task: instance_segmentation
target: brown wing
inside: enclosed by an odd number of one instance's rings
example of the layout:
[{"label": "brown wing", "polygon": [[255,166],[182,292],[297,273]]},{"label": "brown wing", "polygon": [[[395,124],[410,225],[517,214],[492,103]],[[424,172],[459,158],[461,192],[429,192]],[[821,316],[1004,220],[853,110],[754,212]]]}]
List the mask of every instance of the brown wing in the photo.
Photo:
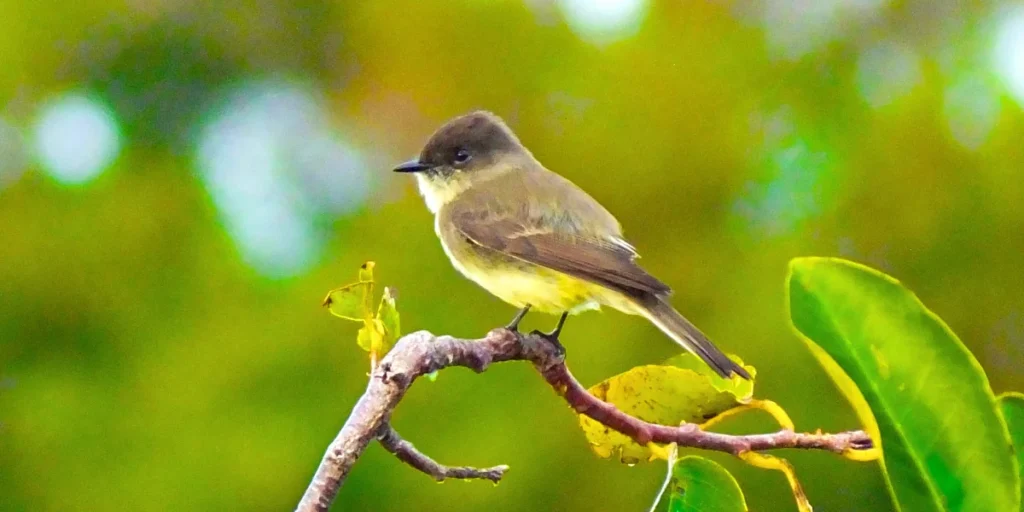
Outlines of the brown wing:
[{"label": "brown wing", "polygon": [[466,212],[452,216],[451,220],[459,231],[474,243],[522,260],[539,265],[632,295],[654,294],[659,295],[670,293],[669,287],[644,271],[634,261],[636,254],[627,244],[574,233],[555,233],[511,220]]}]

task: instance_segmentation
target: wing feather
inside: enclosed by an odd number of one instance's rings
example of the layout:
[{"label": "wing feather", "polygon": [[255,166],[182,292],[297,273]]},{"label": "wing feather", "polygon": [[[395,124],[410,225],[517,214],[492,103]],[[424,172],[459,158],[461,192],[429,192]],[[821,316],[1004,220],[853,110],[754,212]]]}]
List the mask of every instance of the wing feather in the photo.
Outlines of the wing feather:
[{"label": "wing feather", "polygon": [[635,263],[636,253],[633,248],[617,237],[603,238],[577,233],[557,233],[539,226],[529,226],[513,220],[492,215],[464,212],[452,216],[452,220],[458,230],[473,243],[518,259],[542,266],[632,295],[652,294],[660,296],[671,292],[670,288],[646,272]]}]

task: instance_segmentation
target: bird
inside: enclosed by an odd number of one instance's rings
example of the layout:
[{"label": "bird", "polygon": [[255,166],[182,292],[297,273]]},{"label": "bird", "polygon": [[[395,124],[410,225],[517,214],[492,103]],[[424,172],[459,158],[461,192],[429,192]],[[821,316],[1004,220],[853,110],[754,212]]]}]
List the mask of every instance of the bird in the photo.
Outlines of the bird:
[{"label": "bird", "polygon": [[435,219],[434,228],[444,251],[457,271],[500,299],[520,309],[507,328],[516,331],[522,318],[530,311],[560,315],[556,328],[547,334],[536,331],[565,352],[558,340],[568,316],[605,307],[648,319],[671,339],[702,360],[719,375],[728,379],[733,374],[750,380],[749,373],[721,351],[696,327],[667,302],[672,289],[637,265],[638,252],[623,236],[621,225],[607,209],[575,184],[541,164],[499,116],[481,109],[451,119],[430,136],[417,158],[394,167],[395,172],[415,174],[419,190]]}]

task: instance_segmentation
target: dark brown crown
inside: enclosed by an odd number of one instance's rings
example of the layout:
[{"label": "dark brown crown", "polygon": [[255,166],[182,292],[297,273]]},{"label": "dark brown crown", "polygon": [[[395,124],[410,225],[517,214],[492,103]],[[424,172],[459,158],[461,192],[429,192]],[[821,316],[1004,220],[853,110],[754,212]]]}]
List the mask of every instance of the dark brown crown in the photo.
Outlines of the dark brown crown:
[{"label": "dark brown crown", "polygon": [[490,161],[499,153],[524,151],[518,139],[499,116],[485,111],[475,111],[468,114],[452,119],[435,132],[424,147],[419,161],[439,165],[452,162],[459,151],[469,151],[477,161]]}]

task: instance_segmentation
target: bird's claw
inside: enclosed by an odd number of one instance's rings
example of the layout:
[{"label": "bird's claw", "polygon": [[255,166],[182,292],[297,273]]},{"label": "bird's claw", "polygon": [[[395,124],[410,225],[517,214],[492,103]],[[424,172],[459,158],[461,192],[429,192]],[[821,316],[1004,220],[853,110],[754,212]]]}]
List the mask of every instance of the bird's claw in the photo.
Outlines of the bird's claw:
[{"label": "bird's claw", "polygon": [[518,332],[518,328],[519,324],[525,316],[529,311],[531,307],[530,305],[526,305],[525,307],[520,310],[509,324],[504,328],[512,332]]},{"label": "bird's claw", "polygon": [[561,357],[565,355],[565,349],[559,340],[559,334],[556,330],[550,333],[545,333],[538,330],[535,330],[530,333],[545,340],[553,346],[557,355]]}]

